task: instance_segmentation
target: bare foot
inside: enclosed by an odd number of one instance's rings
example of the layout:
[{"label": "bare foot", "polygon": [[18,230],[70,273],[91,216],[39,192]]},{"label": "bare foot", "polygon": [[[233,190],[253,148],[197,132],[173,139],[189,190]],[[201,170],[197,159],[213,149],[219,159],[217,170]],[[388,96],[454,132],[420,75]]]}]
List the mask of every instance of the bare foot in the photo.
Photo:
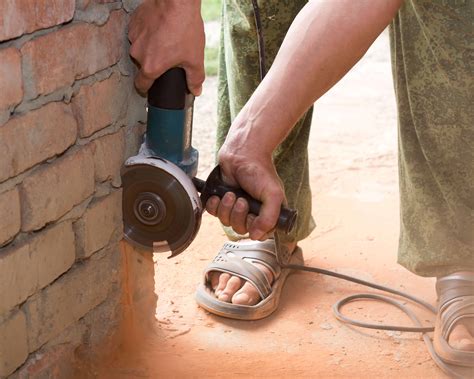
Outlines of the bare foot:
[{"label": "bare foot", "polygon": [[[210,273],[209,278],[211,286],[217,299],[239,305],[254,305],[261,301],[260,294],[254,285],[236,276],[232,276],[227,273],[223,273],[216,271]],[[264,273],[269,283],[272,283],[274,279],[271,271],[264,265],[256,263],[252,263]],[[292,252],[296,247],[296,242],[285,245]]]}]

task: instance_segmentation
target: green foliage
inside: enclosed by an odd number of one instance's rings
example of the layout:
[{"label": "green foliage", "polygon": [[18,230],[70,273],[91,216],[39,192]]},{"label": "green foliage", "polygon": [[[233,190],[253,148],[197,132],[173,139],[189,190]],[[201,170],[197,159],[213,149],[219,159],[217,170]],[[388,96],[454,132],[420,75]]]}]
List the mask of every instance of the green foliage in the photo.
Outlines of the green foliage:
[{"label": "green foliage", "polygon": [[[202,0],[201,8],[201,12],[204,22],[215,21],[219,21],[221,14],[221,0]],[[205,50],[205,70],[207,76],[213,76],[217,75],[218,65],[218,46],[207,46]]]},{"label": "green foliage", "polygon": [[218,47],[206,47],[205,50],[205,67],[206,75],[209,76],[215,76],[217,75],[218,65]]},{"label": "green foliage", "polygon": [[201,12],[203,19],[205,22],[219,20],[221,15],[221,0],[202,0],[201,7]]}]

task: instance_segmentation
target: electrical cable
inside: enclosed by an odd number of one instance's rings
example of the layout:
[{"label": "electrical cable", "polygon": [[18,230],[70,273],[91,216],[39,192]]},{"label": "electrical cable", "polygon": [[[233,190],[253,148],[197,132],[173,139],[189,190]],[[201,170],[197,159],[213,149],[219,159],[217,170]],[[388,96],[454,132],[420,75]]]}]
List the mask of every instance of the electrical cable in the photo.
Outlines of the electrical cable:
[{"label": "electrical cable", "polygon": [[260,76],[260,80],[263,80],[266,74],[265,48],[264,39],[262,30],[260,10],[258,4],[257,0],[252,0],[252,3],[254,14],[255,25],[257,33],[258,56],[259,60]]},{"label": "electrical cable", "polygon": [[[427,333],[435,331],[433,326],[424,327],[420,320],[412,310],[400,302],[392,298],[378,294],[358,293],[343,298],[336,302],[332,307],[335,317],[341,322],[358,327],[379,330],[385,330],[405,332],[414,332],[421,333],[430,355],[440,369],[453,378],[465,378],[458,373],[441,359],[434,350],[433,342]],[[398,308],[410,318],[415,326],[414,327],[394,325],[374,324],[362,322],[348,317],[342,314],[341,308],[350,302],[367,299],[375,300],[390,304]],[[392,288],[328,270],[320,268],[303,265],[286,264],[281,266],[284,268],[321,274],[356,283],[368,287],[393,294],[406,299],[423,307],[436,316],[437,312],[435,307],[425,301],[405,292],[397,290]]]},{"label": "electrical cable", "polygon": [[[424,326],[415,313],[399,301],[389,297],[378,294],[358,293],[341,299],[334,304],[332,308],[335,316],[341,322],[358,327],[379,330],[422,333],[422,337],[427,347],[429,354],[441,370],[453,378],[464,378],[440,358],[435,351],[432,340],[427,333],[435,331],[433,326]],[[406,314],[412,321],[415,326],[388,325],[367,323],[347,317],[341,311],[342,307],[350,302],[367,299],[379,301],[387,303],[396,307]],[[437,312],[436,308],[427,302],[412,295],[392,288],[328,270],[320,268],[303,265],[283,264],[281,268],[317,273],[356,283],[361,285],[379,290],[404,298],[424,308],[436,316]],[[260,11],[257,0],[251,0],[254,12],[254,18],[257,35],[257,42],[260,73],[260,78],[262,81],[266,74],[265,47]],[[277,232],[274,237],[277,239]]]}]

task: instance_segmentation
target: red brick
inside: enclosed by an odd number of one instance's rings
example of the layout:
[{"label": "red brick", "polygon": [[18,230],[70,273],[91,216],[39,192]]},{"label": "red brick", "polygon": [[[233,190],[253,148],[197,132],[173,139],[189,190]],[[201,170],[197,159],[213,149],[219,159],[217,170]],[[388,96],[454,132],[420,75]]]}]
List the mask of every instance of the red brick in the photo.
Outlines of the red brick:
[{"label": "red brick", "polygon": [[5,321],[0,321],[0,378],[4,378],[10,374],[25,361],[28,355],[27,337],[27,333],[25,315],[19,311],[13,314]]},{"label": "red brick", "polygon": [[82,86],[77,94],[73,99],[73,109],[78,121],[79,131],[81,137],[89,136],[95,132],[110,125],[122,116],[126,108],[126,103],[128,91],[125,87],[126,82],[122,79],[120,74],[115,73],[108,79],[89,85]]},{"label": "red brick", "polygon": [[22,116],[13,118],[0,128],[0,182],[10,177],[17,175],[36,164],[63,152],[75,142],[77,133],[76,121],[71,111],[70,106],[63,103],[55,102],[48,104],[37,110],[32,111]]},{"label": "red brick", "polygon": [[25,67],[32,79],[28,92],[29,96],[33,98],[41,94],[51,93],[55,90],[72,84],[74,80],[86,77],[116,63],[124,53],[125,25],[124,11],[116,11],[111,13],[109,21],[103,26],[96,26],[85,23],[75,24],[52,33],[41,36],[26,43],[21,50]]},{"label": "red brick", "polygon": [[11,239],[20,231],[21,223],[20,203],[19,198],[18,190],[15,188],[0,194],[0,246]]},{"label": "red brick", "polygon": [[92,146],[94,154],[95,174],[96,181],[102,182],[110,179],[119,183],[118,179],[120,178],[120,171],[124,161],[125,143],[123,129],[114,134],[105,136],[93,141]]},{"label": "red brick", "polygon": [[[14,47],[0,50],[0,110],[20,103],[23,97],[23,86],[21,64],[21,59],[19,51]],[[2,28],[2,24],[0,19],[0,31]]]},{"label": "red brick", "polygon": [[71,20],[74,14],[75,0],[2,0],[0,3],[0,41],[6,40],[20,36],[25,33],[30,33],[40,29],[51,27]]},{"label": "red brick", "polygon": [[94,165],[91,148],[85,147],[79,151],[56,160],[40,169],[24,180],[20,187],[22,210],[22,231],[28,231],[37,230],[46,224],[59,218],[92,194],[94,190]]},{"label": "red brick", "polygon": [[77,378],[76,364],[77,360],[77,356],[75,350],[76,346],[69,344],[61,344],[52,347],[48,346],[29,356],[28,359],[9,379],[44,379]]},{"label": "red brick", "polygon": [[54,283],[28,299],[23,308],[27,316],[28,338],[29,352],[36,350],[45,343],[58,336],[61,332],[74,323],[105,300],[119,279],[118,276],[121,260],[116,248],[101,254],[96,254],[86,261],[76,265]]},{"label": "red brick", "polygon": [[78,255],[82,258],[87,257],[106,246],[118,235],[122,236],[122,191],[119,190],[100,200],[92,204],[90,208],[86,211],[84,215],[75,225],[77,235],[80,248],[78,248]]},{"label": "red brick", "polygon": [[52,282],[71,267],[75,259],[75,239],[71,223],[65,222],[40,232],[23,244],[5,249],[0,256],[0,291],[2,298],[0,305],[0,315],[24,301],[31,295]]}]

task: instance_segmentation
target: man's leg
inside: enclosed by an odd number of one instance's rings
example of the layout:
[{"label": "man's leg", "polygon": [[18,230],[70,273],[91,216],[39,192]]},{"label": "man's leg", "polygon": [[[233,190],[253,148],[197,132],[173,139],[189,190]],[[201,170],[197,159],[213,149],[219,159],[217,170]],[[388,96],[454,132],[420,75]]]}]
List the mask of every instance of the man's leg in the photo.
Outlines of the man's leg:
[{"label": "man's leg", "polygon": [[[392,60],[399,115],[399,155],[401,215],[399,262],[417,275],[442,277],[461,271],[474,272],[474,155],[474,122],[472,102],[473,81],[469,51],[473,50],[471,15],[468,2],[434,2],[430,0],[406,1],[395,20],[391,30]],[[459,349],[474,350],[474,318],[465,318],[456,324],[449,336],[449,344]],[[473,286],[466,296],[474,296]]]},{"label": "man's leg", "polygon": [[[224,141],[232,121],[247,101],[260,82],[259,60],[257,42],[257,34],[251,0],[224,0],[223,5],[219,71],[217,148],[218,150]],[[314,227],[311,215],[311,196],[309,184],[307,144],[309,136],[312,111],[310,110],[298,123],[288,137],[275,153],[274,160],[278,173],[283,181],[289,206],[298,210],[297,225],[287,241],[290,251],[295,248],[296,242],[306,237]],[[306,0],[285,1],[277,0],[259,1],[265,46],[266,69],[270,67],[293,19],[304,5]],[[255,288],[249,284],[243,285],[242,279],[225,274],[214,274],[210,278],[220,300],[231,301],[236,291],[242,288],[232,302],[247,304],[259,302],[259,296],[255,296]],[[230,239],[239,239],[243,237],[237,235],[229,228],[224,228]],[[271,273],[262,265],[261,270],[272,280]],[[241,295],[249,289],[250,293]]]}]

